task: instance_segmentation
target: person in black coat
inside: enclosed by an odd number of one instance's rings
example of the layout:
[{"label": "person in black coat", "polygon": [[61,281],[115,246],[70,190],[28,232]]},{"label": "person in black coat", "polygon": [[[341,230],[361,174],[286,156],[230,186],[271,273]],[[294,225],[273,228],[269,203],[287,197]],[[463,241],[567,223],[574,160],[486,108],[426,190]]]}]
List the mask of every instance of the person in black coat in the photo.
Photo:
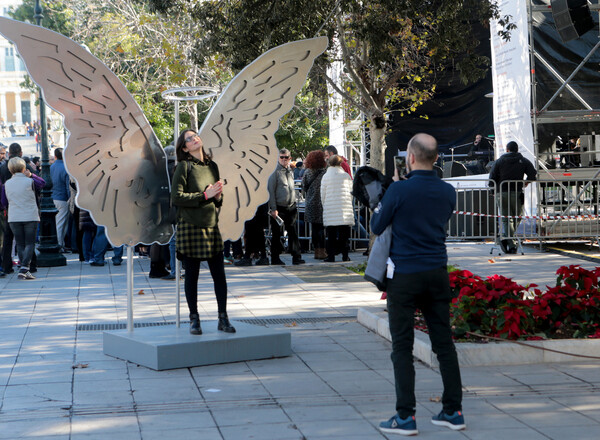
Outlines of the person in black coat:
[{"label": "person in black coat", "polygon": [[[517,253],[517,245],[513,238],[523,210],[524,200],[523,188],[531,181],[536,180],[537,171],[531,162],[518,153],[518,144],[514,141],[510,141],[506,147],[506,153],[497,160],[491,170],[490,175],[490,186],[495,185],[496,189],[499,193],[498,206],[501,215],[513,218],[502,217],[503,236],[508,237],[512,237],[501,240],[501,248],[506,253]],[[525,174],[528,182],[522,182]]]},{"label": "person in black coat", "polygon": [[316,150],[309,153],[305,160],[304,164],[306,171],[302,179],[302,190],[305,196],[305,221],[311,223],[312,231],[312,241],[315,252],[314,259],[324,259],[328,257],[325,247],[325,230],[323,224],[323,209],[320,190],[321,188],[321,181],[327,169],[327,165],[324,152],[320,150]]}]

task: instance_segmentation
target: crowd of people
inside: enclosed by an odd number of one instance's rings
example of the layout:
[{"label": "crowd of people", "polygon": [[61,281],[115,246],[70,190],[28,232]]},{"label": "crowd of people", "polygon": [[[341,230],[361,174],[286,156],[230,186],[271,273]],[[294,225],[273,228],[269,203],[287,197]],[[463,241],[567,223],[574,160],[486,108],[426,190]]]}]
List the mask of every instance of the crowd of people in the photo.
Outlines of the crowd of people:
[{"label": "crowd of people", "polygon": [[[223,202],[222,196],[223,186],[217,165],[204,149],[202,140],[194,130],[184,130],[174,145],[165,148],[172,187],[173,223],[176,233],[168,244],[137,245],[138,254],[150,257],[149,278],[176,279],[176,258],[182,262],[186,299],[190,310],[191,334],[202,334],[197,305],[198,280],[201,262],[207,262],[213,282],[218,306],[218,330],[230,333],[236,332],[227,317],[227,285],[224,268],[226,263],[239,266],[264,265],[285,265],[280,256],[286,250],[284,237],[287,233],[287,250],[292,256],[292,264],[304,264],[297,230],[299,209],[296,182],[301,182],[301,190],[305,198],[304,221],[312,225],[315,259],[333,262],[339,253],[344,261],[349,261],[349,242],[350,230],[355,221],[352,203],[352,174],[346,159],[332,146],[310,152],[304,162],[292,162],[290,150],[279,150],[278,166],[268,180],[269,201],[258,208],[254,217],[245,223],[244,237],[235,242],[223,242],[218,225],[218,209]],[[18,279],[33,280],[37,269],[35,246],[39,233],[41,189],[47,184],[42,177],[39,158],[24,157],[20,144],[12,143],[7,150],[0,146],[0,199],[2,214],[0,218],[0,278],[18,269]],[[57,244],[61,253],[78,253],[80,262],[95,266],[105,266],[107,251],[112,250],[112,265],[122,265],[123,246],[114,247],[109,243],[104,226],[95,224],[91,213],[74,204],[77,186],[65,167],[62,148],[54,148],[50,162],[51,194],[56,210],[55,222]],[[271,231],[270,243],[265,234],[270,222]]]}]

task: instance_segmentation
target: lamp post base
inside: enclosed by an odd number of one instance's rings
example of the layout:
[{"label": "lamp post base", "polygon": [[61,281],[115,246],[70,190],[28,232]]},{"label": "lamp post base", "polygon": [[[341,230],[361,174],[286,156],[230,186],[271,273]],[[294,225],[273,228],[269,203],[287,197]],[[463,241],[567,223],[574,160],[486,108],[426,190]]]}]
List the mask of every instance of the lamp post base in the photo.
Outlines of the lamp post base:
[{"label": "lamp post base", "polygon": [[51,267],[66,266],[67,264],[65,256],[59,252],[55,252],[51,253],[47,252],[39,252],[37,255],[37,267]]},{"label": "lamp post base", "polygon": [[60,251],[60,247],[57,241],[56,233],[55,218],[57,210],[54,206],[51,198],[43,190],[42,195],[42,208],[40,212],[40,233],[39,235],[40,243],[38,247],[37,262],[38,267],[54,267],[66,265],[66,257]]}]

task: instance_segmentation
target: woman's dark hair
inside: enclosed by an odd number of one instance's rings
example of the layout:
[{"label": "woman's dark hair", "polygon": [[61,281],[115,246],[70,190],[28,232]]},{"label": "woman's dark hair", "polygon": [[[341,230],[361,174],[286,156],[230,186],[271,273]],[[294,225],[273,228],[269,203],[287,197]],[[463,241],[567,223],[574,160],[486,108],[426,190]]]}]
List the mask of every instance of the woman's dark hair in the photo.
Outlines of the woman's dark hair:
[{"label": "woman's dark hair", "polygon": [[325,153],[320,150],[310,151],[303,163],[304,167],[307,169],[319,169],[326,168],[327,164],[325,158]]},{"label": "woman's dark hair", "polygon": [[[185,147],[186,142],[185,138],[188,137],[190,132],[197,134],[195,130],[188,128],[183,130],[179,136],[175,144],[176,156],[178,162],[185,160],[189,160],[192,156],[187,152],[183,151],[183,147]],[[202,151],[204,159],[212,160],[212,156],[206,153],[204,147],[202,147]]]}]

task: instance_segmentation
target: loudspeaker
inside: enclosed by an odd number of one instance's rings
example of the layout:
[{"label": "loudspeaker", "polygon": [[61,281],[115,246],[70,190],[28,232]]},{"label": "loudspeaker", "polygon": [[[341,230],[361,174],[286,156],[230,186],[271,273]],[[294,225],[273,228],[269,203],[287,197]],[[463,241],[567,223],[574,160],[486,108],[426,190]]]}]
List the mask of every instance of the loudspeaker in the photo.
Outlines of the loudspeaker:
[{"label": "loudspeaker", "polygon": [[485,174],[486,172],[485,168],[484,167],[483,162],[476,160],[472,161],[465,162],[465,166],[467,171],[467,175],[476,175]]},{"label": "loudspeaker", "polygon": [[594,23],[587,0],[551,0],[551,4],[552,14],[555,22],[555,26],[563,42],[564,43],[578,38],[590,30],[594,28]]},{"label": "loudspeaker", "polygon": [[467,176],[467,171],[466,167],[462,164],[458,162],[444,162],[443,175],[444,178],[454,177]]}]

